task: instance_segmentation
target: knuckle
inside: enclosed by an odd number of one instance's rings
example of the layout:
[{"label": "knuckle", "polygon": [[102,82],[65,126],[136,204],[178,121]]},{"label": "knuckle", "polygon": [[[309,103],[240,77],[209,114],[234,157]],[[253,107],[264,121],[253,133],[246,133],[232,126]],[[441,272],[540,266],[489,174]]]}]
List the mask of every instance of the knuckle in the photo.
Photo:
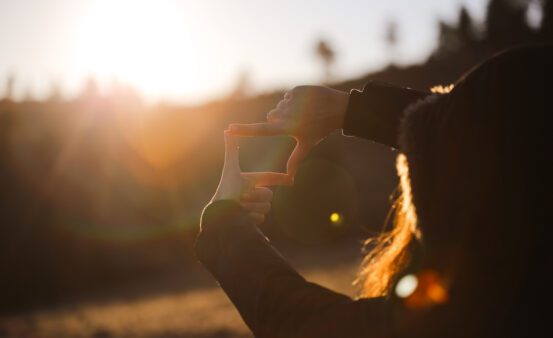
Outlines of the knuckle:
[{"label": "knuckle", "polygon": [[265,202],[265,201],[269,202],[272,200],[273,194],[273,193],[269,188],[265,187],[261,187],[257,188],[257,195],[260,201]]},{"label": "knuckle", "polygon": [[280,115],[281,115],[281,113],[280,109],[276,108],[278,109],[273,109],[268,112],[267,114],[267,118],[274,118]]},{"label": "knuckle", "polygon": [[301,85],[303,86],[296,86],[291,89],[291,94],[294,96],[300,94],[305,88],[305,86]]},{"label": "knuckle", "polygon": [[284,100],[282,100],[278,102],[276,107],[279,109],[283,108],[284,107],[288,104],[288,101]]},{"label": "knuckle", "polygon": [[294,94],[299,94],[306,93],[315,89],[316,88],[317,88],[316,86],[308,85],[301,85],[293,88],[292,90]]}]

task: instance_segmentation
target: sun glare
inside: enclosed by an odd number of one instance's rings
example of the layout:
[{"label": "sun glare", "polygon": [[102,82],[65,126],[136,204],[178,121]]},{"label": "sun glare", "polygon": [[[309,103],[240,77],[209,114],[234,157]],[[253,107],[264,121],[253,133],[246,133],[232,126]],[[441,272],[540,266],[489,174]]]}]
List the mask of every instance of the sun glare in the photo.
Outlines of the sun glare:
[{"label": "sun glare", "polygon": [[198,81],[206,75],[199,76],[196,62],[201,62],[200,50],[196,48],[191,26],[182,13],[165,1],[97,1],[91,6],[81,23],[78,35],[77,57],[82,71],[95,77],[102,81],[118,80],[130,84],[149,97],[158,97],[166,94],[177,96],[194,89],[194,85],[198,86]]}]

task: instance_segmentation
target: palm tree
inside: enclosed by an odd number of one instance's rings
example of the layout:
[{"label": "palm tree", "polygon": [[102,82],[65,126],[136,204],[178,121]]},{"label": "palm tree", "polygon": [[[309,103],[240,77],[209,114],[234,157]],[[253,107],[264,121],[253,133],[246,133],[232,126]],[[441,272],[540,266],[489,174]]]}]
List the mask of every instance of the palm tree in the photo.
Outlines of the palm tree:
[{"label": "palm tree", "polygon": [[329,83],[332,77],[332,67],[335,60],[335,52],[331,47],[328,42],[321,38],[317,43],[315,52],[317,57],[319,57],[323,64],[324,68],[324,75],[325,83]]}]

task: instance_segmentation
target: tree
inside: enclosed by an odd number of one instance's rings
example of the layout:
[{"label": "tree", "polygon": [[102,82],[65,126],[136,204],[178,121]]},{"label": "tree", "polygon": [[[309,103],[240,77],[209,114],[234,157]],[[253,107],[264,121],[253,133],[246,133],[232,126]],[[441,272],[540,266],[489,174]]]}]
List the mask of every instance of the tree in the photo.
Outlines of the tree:
[{"label": "tree", "polygon": [[439,28],[438,47],[435,53],[436,56],[442,57],[448,55],[457,51],[462,47],[462,43],[459,32],[458,28],[440,20],[439,24]]},{"label": "tree", "polygon": [[7,100],[13,100],[13,96],[15,81],[15,76],[11,74],[6,78],[6,84],[4,98]]},{"label": "tree", "polygon": [[323,39],[320,39],[316,46],[315,52],[317,57],[319,57],[323,64],[324,68],[324,73],[325,83],[329,83],[332,77],[332,67],[334,63],[335,59],[335,53],[328,42]]},{"label": "tree", "polygon": [[28,86],[25,90],[23,97],[23,101],[26,102],[30,102],[35,101],[35,98],[32,89],[29,87]]},{"label": "tree", "polygon": [[62,90],[61,85],[57,82],[53,82],[50,87],[50,92],[48,96],[48,101],[53,102],[61,102],[63,99]]},{"label": "tree", "polygon": [[392,20],[390,20],[387,25],[387,27],[385,33],[385,41],[387,49],[388,55],[389,60],[392,61],[394,58],[395,53],[396,55],[396,48],[398,43],[398,39],[397,32],[398,31],[396,22]]},{"label": "tree", "polygon": [[239,100],[247,98],[251,94],[252,90],[251,79],[251,73],[246,69],[244,69],[239,72],[235,84],[230,94],[230,98]]},{"label": "tree", "polygon": [[90,100],[97,100],[100,96],[99,88],[95,78],[93,77],[89,77],[91,78],[88,78],[79,96],[80,96],[81,99]]},{"label": "tree", "polygon": [[486,37],[492,43],[496,45],[502,46],[525,41],[531,40],[533,33],[526,21],[526,12],[529,2],[528,0],[521,1],[509,0],[491,0],[488,5],[485,24],[486,26]]},{"label": "tree", "polygon": [[553,0],[543,0],[543,16],[541,30],[541,34],[543,39],[549,41],[553,41]]},{"label": "tree", "polygon": [[459,13],[458,26],[459,35],[461,40],[463,44],[469,44],[476,40],[476,33],[472,18],[466,8],[462,7]]}]

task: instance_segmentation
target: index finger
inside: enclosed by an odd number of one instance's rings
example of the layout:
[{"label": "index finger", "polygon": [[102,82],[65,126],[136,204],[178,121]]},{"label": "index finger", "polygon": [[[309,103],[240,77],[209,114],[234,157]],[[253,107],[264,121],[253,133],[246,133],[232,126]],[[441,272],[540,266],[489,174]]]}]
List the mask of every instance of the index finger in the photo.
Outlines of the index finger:
[{"label": "index finger", "polygon": [[264,123],[244,124],[233,124],[229,125],[229,130],[233,135],[242,136],[268,136],[287,135],[288,131],[284,124],[279,123],[263,122]]},{"label": "index finger", "polygon": [[287,165],[287,174],[294,178],[298,167],[300,162],[305,158],[306,158],[309,153],[313,147],[310,143],[298,141],[288,160]]},{"label": "index finger", "polygon": [[242,177],[246,180],[252,182],[255,187],[264,186],[293,185],[293,179],[290,175],[282,173],[268,172],[253,172],[251,173],[241,173]]}]

